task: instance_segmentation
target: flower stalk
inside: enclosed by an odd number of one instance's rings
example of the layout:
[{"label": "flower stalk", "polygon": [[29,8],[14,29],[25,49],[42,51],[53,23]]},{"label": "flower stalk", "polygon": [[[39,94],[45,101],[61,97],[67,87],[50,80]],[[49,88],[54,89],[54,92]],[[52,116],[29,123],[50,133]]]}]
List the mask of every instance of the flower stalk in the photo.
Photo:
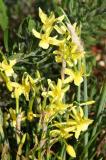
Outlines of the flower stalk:
[{"label": "flower stalk", "polygon": [[[84,100],[85,102],[88,101],[87,88],[87,83],[86,70],[86,61],[84,57],[83,61],[85,70],[84,81]],[[86,132],[84,138],[84,145],[86,146],[88,143],[88,132]],[[88,118],[88,106],[86,105],[85,104],[84,109],[85,117]],[[88,149],[85,155],[85,160],[88,160]]]}]

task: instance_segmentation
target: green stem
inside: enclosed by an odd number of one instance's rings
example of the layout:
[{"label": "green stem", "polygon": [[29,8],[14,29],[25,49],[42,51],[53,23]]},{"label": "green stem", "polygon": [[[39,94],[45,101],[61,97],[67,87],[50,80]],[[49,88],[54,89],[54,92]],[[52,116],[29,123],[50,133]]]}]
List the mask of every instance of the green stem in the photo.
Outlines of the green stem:
[{"label": "green stem", "polygon": [[[22,123],[20,122],[19,122],[18,117],[19,119],[18,115],[19,117],[19,98],[16,98],[16,130],[18,130],[18,126],[20,128],[19,126],[21,125],[17,123]],[[21,143],[20,142],[20,137],[18,133],[16,131],[16,136],[17,144]],[[19,130],[20,130],[20,129],[19,128]]]},{"label": "green stem", "polygon": [[[77,95],[77,102],[80,103],[81,91],[81,85],[78,86]],[[79,60],[78,63],[78,70],[80,71],[81,64],[81,60]]]},{"label": "green stem", "polygon": [[34,92],[29,102],[29,111],[32,111],[32,109],[35,97],[35,92]]},{"label": "green stem", "polygon": [[[86,60],[85,59],[83,60],[85,69],[84,83],[84,101],[86,102],[88,100],[87,89],[87,84],[86,71]],[[88,143],[88,132],[86,132],[84,138],[84,145],[85,147]],[[88,106],[86,105],[85,104],[84,109],[85,117],[88,118]],[[87,149],[85,156],[85,160],[88,160],[88,151]]]},{"label": "green stem", "polygon": [[77,95],[77,102],[80,103],[80,100],[81,88],[82,87],[78,86]]}]

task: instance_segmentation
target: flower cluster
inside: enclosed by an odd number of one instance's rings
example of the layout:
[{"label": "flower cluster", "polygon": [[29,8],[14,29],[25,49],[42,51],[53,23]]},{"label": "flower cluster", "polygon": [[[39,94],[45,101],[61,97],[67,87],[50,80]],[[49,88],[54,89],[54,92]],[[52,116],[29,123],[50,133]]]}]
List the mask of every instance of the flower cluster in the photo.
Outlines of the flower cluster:
[{"label": "flower cluster", "polygon": [[[46,139],[46,133],[48,125],[50,124],[50,126],[47,133],[52,141],[55,137],[59,139],[64,139],[66,146],[67,153],[73,157],[77,157],[74,149],[72,145],[67,144],[66,139],[73,136],[78,139],[82,131],[86,131],[88,127],[93,121],[85,117],[83,110],[80,106],[74,106],[73,103],[68,103],[65,99],[66,94],[70,87],[70,83],[73,82],[76,86],[80,86],[83,81],[83,76],[85,73],[85,69],[82,60],[85,54],[84,50],[79,37],[79,28],[74,24],[68,24],[64,22],[64,15],[56,18],[53,12],[50,13],[50,16],[48,16],[43,12],[41,8],[39,8],[39,16],[41,20],[42,24],[40,32],[33,28],[32,31],[33,35],[37,38],[40,39],[39,43],[39,47],[44,49],[48,49],[50,45],[55,46],[52,54],[55,55],[55,61],[62,64],[61,77],[55,82],[50,79],[47,80],[47,86],[46,88],[42,82],[40,90],[39,92],[39,86],[36,85],[41,79],[39,72],[37,70],[37,77],[33,79],[26,71],[23,75],[21,82],[18,80],[17,75],[14,70],[14,65],[16,65],[17,61],[16,59],[12,60],[7,60],[7,58],[2,54],[3,61],[0,64],[0,74],[6,85],[8,89],[11,93],[11,97],[16,100],[16,109],[10,108],[9,111],[11,122],[11,126],[14,127],[20,131],[21,129],[21,122],[25,121],[26,119],[31,122],[36,118],[38,123],[37,128],[38,134],[42,132],[41,140],[40,143]],[[29,105],[27,111],[27,115],[20,104],[20,97],[23,95],[25,99]],[[21,139],[17,133],[16,135],[18,144],[21,143],[21,140],[25,141],[26,135],[25,133]],[[33,107],[35,98],[36,100],[36,108],[33,112],[32,106]],[[88,102],[82,103],[82,105],[90,104],[94,101]],[[80,65],[78,68],[78,63],[80,60]],[[60,115],[60,121],[57,120]],[[36,150],[38,151],[41,146]],[[7,120],[5,117],[5,121]]]},{"label": "flower cluster", "polygon": [[[81,44],[80,39],[77,34],[79,31],[77,25],[76,27],[76,23],[73,25],[71,25],[71,23],[66,25],[63,21],[64,19],[64,15],[57,18],[56,19],[54,13],[51,13],[49,17],[39,8],[39,16],[43,24],[40,32],[33,28],[32,31],[33,35],[37,38],[40,39],[39,46],[44,49],[48,49],[49,45],[53,45],[57,46],[57,49],[53,51],[54,56],[55,54],[55,59],[57,63],[62,63],[64,60],[67,66],[67,70],[66,73],[65,73],[66,75],[68,70],[68,75],[70,75],[70,77],[68,77],[68,82],[70,82],[74,81],[74,84],[78,86],[82,83],[83,79],[83,74],[84,74],[81,70],[83,69],[77,69],[77,65],[79,60],[81,60],[84,56],[85,53]],[[55,35],[51,37],[51,36],[54,32],[55,34]],[[64,81],[67,82],[67,79]],[[55,32],[56,30],[56,34]]]},{"label": "flower cluster", "polygon": [[[59,114],[64,115],[66,111],[70,111],[68,120],[64,122],[60,122],[54,121],[53,127],[54,127],[58,128],[50,131],[50,137],[60,137],[66,139],[74,135],[76,139],[78,139],[81,132],[87,130],[88,126],[93,122],[89,119],[84,117],[83,109],[81,107],[77,107],[70,104],[65,103],[64,98],[66,93],[69,89],[69,83],[73,81],[76,86],[79,86],[83,81],[84,69],[85,71],[84,66],[82,62],[81,61],[85,54],[81,41],[78,35],[79,33],[79,29],[76,25],[76,22],[74,25],[67,23],[69,24],[63,22],[64,20],[64,15],[57,18],[55,17],[54,13],[51,12],[50,16],[48,16],[43,12],[41,8],[39,8],[39,16],[41,20],[42,24],[42,26],[40,32],[33,28],[32,31],[33,35],[37,38],[40,39],[39,46],[40,47],[44,49],[48,49],[50,45],[54,45],[56,49],[53,52],[54,56],[55,54],[55,59],[57,63],[62,63],[62,65],[64,65],[62,69],[63,78],[59,79],[58,78],[57,84],[49,79],[48,80],[48,88],[47,90],[42,92],[42,96],[43,96],[45,100],[49,99],[49,104],[45,106],[45,114],[44,119],[46,123],[48,123],[52,120]],[[75,154],[74,148],[66,143],[66,147],[67,153],[69,153],[72,157],[76,157],[76,152]],[[80,67],[78,67],[78,61],[80,61],[81,62]]]}]

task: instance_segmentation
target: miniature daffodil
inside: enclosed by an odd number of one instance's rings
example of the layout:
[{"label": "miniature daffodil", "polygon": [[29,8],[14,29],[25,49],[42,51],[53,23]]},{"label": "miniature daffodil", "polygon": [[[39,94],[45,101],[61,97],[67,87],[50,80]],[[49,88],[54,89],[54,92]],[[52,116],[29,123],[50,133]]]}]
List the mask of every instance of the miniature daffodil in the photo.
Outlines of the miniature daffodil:
[{"label": "miniature daffodil", "polygon": [[9,63],[5,58],[0,64],[0,70],[4,72],[8,78],[9,77],[12,76],[14,73],[14,71],[12,67],[15,65],[16,61],[17,60],[9,60]]},{"label": "miniature daffodil", "polygon": [[72,134],[74,133],[70,133],[64,130],[64,126],[60,127],[62,128],[51,130],[50,132],[50,136],[53,137],[59,137],[67,139],[68,138],[74,135]]},{"label": "miniature daffodil", "polygon": [[51,120],[56,116],[58,115],[56,114],[61,114],[61,115],[65,113],[66,109],[70,107],[72,105],[65,104],[61,102],[57,102],[59,103],[52,103],[48,105],[45,109],[45,120],[47,123],[50,119]]},{"label": "miniature daffodil", "polygon": [[50,98],[52,103],[57,102],[61,102],[63,98],[65,93],[69,88],[68,84],[67,86],[63,88],[62,80],[60,79],[58,79],[57,85],[55,84],[49,79],[48,82],[49,87],[51,90],[52,91],[43,92],[42,95],[45,96],[49,97]]},{"label": "miniature daffodil", "polygon": [[64,19],[64,15],[61,16],[57,18],[55,18],[55,16],[53,12],[51,12],[50,16],[46,16],[48,15],[44,13],[40,7],[39,10],[39,16],[41,20],[41,21],[43,24],[42,30],[43,29],[45,31],[47,30],[51,30],[52,25],[53,27],[54,22],[55,22],[58,21],[56,22],[60,21],[60,22]]},{"label": "miniature daffodil", "polygon": [[[11,119],[12,120],[11,125],[16,128],[17,118],[16,114],[16,110],[15,110],[12,108],[10,108],[9,111]],[[20,114],[19,112],[21,120],[19,121],[24,121],[25,119],[25,115],[24,111],[21,110],[21,107],[20,110]]]},{"label": "miniature daffodil", "polygon": [[85,54],[83,46],[79,36],[78,35],[77,30],[78,32],[77,26],[76,28],[76,23],[75,23],[72,25],[71,23],[67,23],[67,26],[70,33],[72,37],[72,42],[74,42],[78,47],[78,51],[84,54]]},{"label": "miniature daffodil", "polygon": [[63,132],[64,137],[69,138],[66,136],[70,135],[70,132],[73,136],[73,132],[75,134],[75,138],[78,139],[80,135],[80,134],[82,131],[86,131],[87,130],[89,125],[94,121],[85,117],[84,118],[84,114],[83,111],[81,107],[79,107],[79,111],[75,106],[72,106],[71,111],[73,112],[69,115],[73,118],[69,118],[67,122],[60,122],[62,123],[58,122],[55,122],[54,126],[58,128],[58,129],[55,130],[59,130],[62,135]]},{"label": "miniature daffodil", "polygon": [[71,122],[74,123],[75,128],[76,127],[74,131],[75,133],[75,138],[78,139],[81,132],[82,131],[86,131],[87,130],[89,125],[94,121],[85,117],[84,118],[84,114],[83,111],[81,107],[79,107],[79,111],[75,108],[73,106],[72,110],[72,114],[71,115],[73,119],[72,122],[70,119],[69,123],[71,124]]},{"label": "miniature daffodil", "polygon": [[84,56],[83,55],[82,53],[78,51],[78,49],[77,45],[71,42],[68,42],[67,44],[67,40],[64,40],[64,43],[61,43],[59,46],[58,50],[56,50],[53,52],[55,55],[56,62],[58,63],[62,62],[62,59],[64,59],[69,66],[72,66],[78,62],[76,61],[80,59]]},{"label": "miniature daffodil", "polygon": [[39,46],[44,49],[48,49],[48,48],[50,44],[53,45],[59,46],[60,44],[64,42],[64,40],[60,40],[56,39],[56,35],[55,37],[50,37],[50,32],[49,34],[47,30],[44,34],[42,33],[37,32],[35,29],[32,29],[32,32],[35,37],[39,39],[41,39],[39,43]]},{"label": "miniature daffodil", "polygon": [[15,82],[8,81],[7,84],[8,89],[11,91],[12,91],[12,97],[15,98],[20,99],[18,98],[22,95],[20,94],[24,94],[24,95],[27,101],[29,100],[29,94],[31,89],[31,85],[33,85],[34,81],[28,74],[26,77],[23,75],[22,82],[22,84]]},{"label": "miniature daffodil", "polygon": [[32,29],[32,32],[35,37],[39,39],[41,39],[39,43],[39,46],[44,49],[48,49],[48,48],[50,44],[53,45],[59,46],[60,44],[64,42],[64,40],[59,40],[55,38],[58,36],[51,37],[50,35],[53,29],[53,26],[54,22],[59,22],[59,21],[61,22],[64,18],[64,16],[61,16],[57,18],[56,19],[54,13],[51,13],[49,17],[43,12],[41,8],[39,8],[39,16],[43,24],[42,28],[40,33],[34,29]]},{"label": "miniature daffodil", "polygon": [[83,82],[83,72],[82,68],[79,72],[78,70],[76,71],[75,71],[71,69],[66,68],[65,70],[65,74],[70,76],[68,77],[64,80],[64,83],[68,83],[74,81],[74,83],[77,87],[78,86]]}]

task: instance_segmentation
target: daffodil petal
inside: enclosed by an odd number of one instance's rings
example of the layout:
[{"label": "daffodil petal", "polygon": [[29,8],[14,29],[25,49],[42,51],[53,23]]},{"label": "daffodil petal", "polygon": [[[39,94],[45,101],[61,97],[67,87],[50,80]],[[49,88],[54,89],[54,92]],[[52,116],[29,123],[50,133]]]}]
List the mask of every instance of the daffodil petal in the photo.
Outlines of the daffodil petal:
[{"label": "daffodil petal", "polygon": [[43,24],[44,23],[45,24],[47,19],[47,15],[43,12],[41,8],[39,8],[39,16]]},{"label": "daffodil petal", "polygon": [[65,16],[63,15],[59,17],[58,16],[57,21],[61,21],[59,22],[63,21],[63,20]]},{"label": "daffodil petal", "polygon": [[61,28],[56,25],[55,24],[54,29],[60,34],[64,34],[64,33]]},{"label": "daffodil petal", "polygon": [[80,107],[79,106],[79,110],[81,118],[84,116],[84,113],[82,108]]},{"label": "daffodil petal", "polygon": [[62,82],[59,78],[57,84],[59,90],[61,90],[62,86]]},{"label": "daffodil petal", "polygon": [[70,76],[66,78],[65,77],[64,84],[68,84],[68,83],[73,81],[74,78]]},{"label": "daffodil petal", "polygon": [[95,101],[93,99],[92,101],[88,101],[80,104],[80,106],[87,105],[91,105],[95,103]]},{"label": "daffodil petal", "polygon": [[12,66],[16,64],[16,59],[12,60],[9,60],[10,64],[10,66]]},{"label": "daffodil petal", "polygon": [[82,75],[78,72],[77,72],[73,75],[75,75],[74,82],[75,85],[79,86],[83,81]]},{"label": "daffodil petal", "polygon": [[39,46],[44,49],[48,49],[49,45],[49,43],[43,40],[42,39],[39,43]]},{"label": "daffodil petal", "polygon": [[73,77],[74,77],[74,73],[71,69],[65,68],[65,74],[70,75]]},{"label": "daffodil petal", "polygon": [[41,34],[34,29],[32,29],[32,32],[35,37],[41,39]]},{"label": "daffodil petal", "polygon": [[78,130],[75,132],[75,138],[78,139],[80,135],[80,132],[82,131]]},{"label": "daffodil petal", "polygon": [[52,37],[48,37],[48,40],[50,44],[58,46],[62,44],[63,42],[64,44],[64,40],[57,40],[56,38]]}]

